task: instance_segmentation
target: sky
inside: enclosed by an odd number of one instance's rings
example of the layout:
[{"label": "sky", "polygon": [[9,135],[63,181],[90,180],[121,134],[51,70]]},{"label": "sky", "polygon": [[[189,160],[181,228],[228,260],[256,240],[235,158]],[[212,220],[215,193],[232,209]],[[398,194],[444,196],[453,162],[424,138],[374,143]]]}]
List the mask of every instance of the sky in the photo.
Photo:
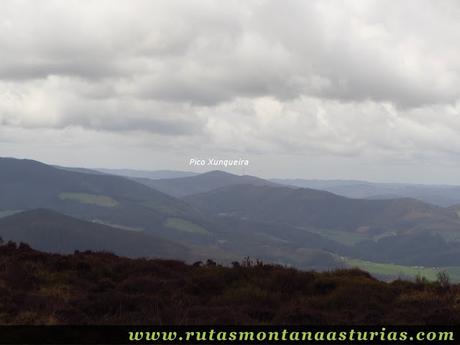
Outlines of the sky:
[{"label": "sky", "polygon": [[361,179],[374,181],[460,184],[460,2],[453,0],[356,1],[232,0],[220,1],[66,0],[16,1],[0,1],[0,156],[37,159],[49,163],[69,166],[204,171],[210,168],[189,166],[190,159],[248,159],[250,166],[235,168],[233,172],[269,177],[288,177],[330,179]]}]

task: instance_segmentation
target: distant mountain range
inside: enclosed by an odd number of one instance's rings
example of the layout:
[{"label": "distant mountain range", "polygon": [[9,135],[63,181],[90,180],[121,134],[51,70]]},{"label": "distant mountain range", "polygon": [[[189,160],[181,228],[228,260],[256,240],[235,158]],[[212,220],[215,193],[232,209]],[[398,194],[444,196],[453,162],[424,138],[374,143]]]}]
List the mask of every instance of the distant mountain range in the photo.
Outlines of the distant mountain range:
[{"label": "distant mountain range", "polygon": [[277,185],[274,183],[257,177],[244,175],[242,176],[231,174],[220,171],[212,171],[203,174],[181,178],[158,179],[156,180],[141,178],[135,180],[145,185],[169,195],[176,197],[182,197],[194,194],[206,192],[222,187],[238,185],[255,185],[259,186],[266,185]]},{"label": "distant mountain range", "polygon": [[[155,171],[124,169],[96,169],[74,168],[64,168],[72,171],[94,173],[101,173],[129,177],[172,196],[181,197],[192,194],[207,192],[213,189],[230,185],[245,183],[261,185],[270,183],[292,187],[322,190],[350,198],[361,199],[374,199],[381,200],[388,199],[409,198],[416,199],[430,204],[445,207],[460,205],[460,186],[448,185],[434,185],[399,183],[383,183],[353,180],[283,179],[278,178],[268,180],[264,180],[251,176],[244,177],[226,173],[221,171],[213,171],[201,174],[188,171],[162,170],[153,170]],[[199,177],[198,179],[186,179],[190,177]],[[182,180],[171,181],[178,178]],[[250,181],[252,179],[260,182]],[[149,181],[153,179],[158,181]]]},{"label": "distant mountain range", "polygon": [[[23,241],[40,250],[63,253],[86,249],[111,251],[121,255],[134,257],[143,256],[177,258],[191,261],[209,258],[228,263],[249,256],[271,262],[307,269],[328,269],[362,261],[386,264],[437,266],[457,266],[460,261],[460,223],[458,206],[443,207],[407,197],[373,199],[351,198],[320,189],[346,188],[361,182],[349,181],[266,180],[252,176],[240,176],[219,171],[180,177],[181,173],[165,172],[167,178],[153,178],[126,176],[80,168],[55,167],[34,161],[0,158],[0,218],[0,236],[15,241]],[[313,184],[315,188],[298,187],[308,183]],[[445,187],[453,196],[455,187]],[[159,172],[152,172],[149,176],[161,176]],[[354,193],[359,194],[362,190],[358,186]]]},{"label": "distant mountain range", "polygon": [[[409,198],[417,199],[424,202],[444,207],[460,205],[460,186],[450,185],[434,185],[399,183],[380,183],[357,180],[329,180],[307,179],[283,179],[277,178],[266,180],[251,176],[239,176],[219,171],[213,171],[201,174],[188,171],[162,170],[149,171],[145,170],[121,169],[95,169],[59,167],[70,171],[97,174],[107,174],[128,177],[170,195],[178,197],[209,191],[213,189],[230,185],[245,183],[261,185],[272,183],[291,187],[316,189],[326,191],[349,198],[368,199],[386,199]],[[190,177],[199,177],[196,179],[187,179]],[[175,181],[171,180],[182,179]]]},{"label": "distant mountain range", "polygon": [[312,188],[326,191],[351,198],[376,199],[414,198],[429,203],[445,207],[460,204],[460,186],[442,185],[403,184],[401,183],[375,183],[364,181],[342,180],[318,180],[296,179],[272,179],[271,181],[279,184],[303,188]]},{"label": "distant mountain range", "polygon": [[102,173],[128,177],[135,178],[163,179],[189,177],[198,175],[198,173],[191,172],[187,171],[163,170],[149,171],[144,170],[122,169],[104,169],[93,169]]}]

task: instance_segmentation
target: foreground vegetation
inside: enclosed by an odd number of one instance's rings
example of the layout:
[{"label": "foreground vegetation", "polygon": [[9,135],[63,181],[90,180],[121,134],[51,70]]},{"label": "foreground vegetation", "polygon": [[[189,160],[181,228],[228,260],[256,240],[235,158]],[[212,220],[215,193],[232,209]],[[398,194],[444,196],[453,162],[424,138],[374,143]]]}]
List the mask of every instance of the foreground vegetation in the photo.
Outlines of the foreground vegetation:
[{"label": "foreground vegetation", "polygon": [[412,282],[399,280],[389,283],[376,280],[367,273],[356,269],[321,273],[307,272],[245,260],[230,267],[222,267],[211,261],[201,264],[188,265],[182,262],[167,260],[126,259],[108,253],[78,252],[68,256],[41,253],[27,246],[10,243],[0,246],[0,324],[381,324],[460,324],[460,306],[457,302],[460,295],[460,286],[450,284],[447,276],[443,275],[435,283],[422,279]]}]

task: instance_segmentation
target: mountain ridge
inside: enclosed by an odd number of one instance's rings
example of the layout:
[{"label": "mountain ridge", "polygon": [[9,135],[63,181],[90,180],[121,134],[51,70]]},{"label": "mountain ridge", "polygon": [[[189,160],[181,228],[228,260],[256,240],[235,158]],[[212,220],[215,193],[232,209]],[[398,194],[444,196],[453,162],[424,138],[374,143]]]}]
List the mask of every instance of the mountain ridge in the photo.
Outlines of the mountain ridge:
[{"label": "mountain ridge", "polygon": [[351,198],[370,199],[387,199],[408,197],[416,199],[439,206],[446,207],[452,206],[456,204],[460,204],[460,186],[454,185],[445,185],[439,184],[435,185],[427,184],[391,183],[362,181],[356,180],[319,180],[297,179],[269,179],[279,184],[300,188],[312,188],[331,192],[335,194]]},{"label": "mountain ridge", "polygon": [[202,193],[226,186],[242,184],[257,185],[276,185],[275,183],[254,176],[246,175],[237,175],[218,170],[215,170],[194,176],[181,178],[152,180],[150,179],[135,179],[136,182],[142,183],[154,189],[175,197],[180,198],[193,194]]},{"label": "mountain ridge", "polygon": [[99,174],[91,174],[60,169],[32,160],[20,160],[8,158],[0,158],[0,210],[25,210],[39,208],[45,208],[52,209],[65,214],[88,220],[98,220],[105,223],[143,229],[147,231],[162,231],[167,235],[172,235],[174,230],[166,229],[164,225],[169,217],[174,217],[193,222],[202,222],[202,216],[185,202],[155,190],[124,177]]},{"label": "mountain ridge", "polygon": [[378,233],[395,225],[399,228],[420,225],[416,222],[427,222],[426,226],[432,224],[433,217],[437,220],[445,220],[451,226],[459,226],[458,218],[452,210],[424,203],[418,200],[409,198],[388,200],[377,200],[351,199],[328,192],[302,188],[295,189],[282,186],[233,186],[225,187],[205,193],[194,194],[183,199],[196,207],[212,214],[226,214],[256,220],[263,220],[299,226],[313,226],[328,229],[340,229],[348,231],[364,231],[364,227],[371,227],[365,231],[374,231]]}]

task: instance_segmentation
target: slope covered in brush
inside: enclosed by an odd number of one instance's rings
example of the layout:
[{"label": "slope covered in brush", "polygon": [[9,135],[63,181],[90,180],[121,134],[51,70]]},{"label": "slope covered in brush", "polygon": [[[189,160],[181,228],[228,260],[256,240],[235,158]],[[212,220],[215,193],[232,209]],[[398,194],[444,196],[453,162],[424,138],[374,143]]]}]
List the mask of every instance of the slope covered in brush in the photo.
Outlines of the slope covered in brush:
[{"label": "slope covered in brush", "polygon": [[178,261],[129,259],[117,257],[111,254],[85,252],[67,256],[46,254],[35,251],[26,246],[19,247],[12,243],[0,247],[0,285],[1,301],[0,324],[225,324],[393,324],[458,324],[460,320],[456,301],[460,296],[460,287],[449,283],[445,277],[434,283],[396,281],[392,283],[381,282],[358,270],[343,270],[322,273],[304,272],[272,265],[252,264],[248,261],[229,267],[222,267],[210,261],[203,265],[187,265]]}]

